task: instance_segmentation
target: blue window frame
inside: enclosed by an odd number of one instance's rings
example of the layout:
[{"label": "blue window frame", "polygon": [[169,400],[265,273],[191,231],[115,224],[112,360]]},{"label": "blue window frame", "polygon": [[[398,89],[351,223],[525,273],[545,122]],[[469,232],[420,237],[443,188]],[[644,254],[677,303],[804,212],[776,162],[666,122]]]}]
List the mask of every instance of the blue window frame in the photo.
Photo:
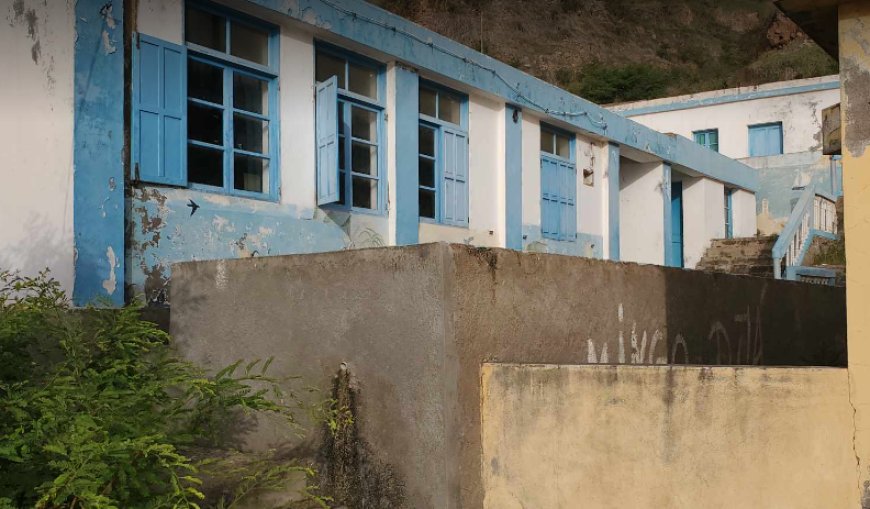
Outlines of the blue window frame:
[{"label": "blue window frame", "polygon": [[708,129],[693,132],[694,141],[697,143],[717,152],[719,151],[718,129]]},{"label": "blue window frame", "polygon": [[191,187],[241,196],[277,199],[278,189],[279,148],[278,103],[278,27],[210,3],[187,2],[185,12],[186,73],[187,79],[187,179]]},{"label": "blue window frame", "polygon": [[749,153],[750,157],[758,157],[763,156],[778,155],[783,153],[783,127],[781,122],[776,122],[749,126]]},{"label": "blue window frame", "polygon": [[419,182],[419,215],[422,220],[430,220],[457,226],[468,226],[468,164],[467,97],[459,93],[424,81],[419,88],[419,158],[418,162]]},{"label": "blue window frame", "polygon": [[577,233],[576,199],[577,193],[577,176],[574,152],[574,135],[542,124],[541,129],[541,186],[542,190],[541,217],[542,237],[550,239],[564,241],[576,241]]},{"label": "blue window frame", "polygon": [[[335,94],[318,94],[318,100],[337,101],[337,123],[321,114],[329,110],[318,104],[317,134],[318,140],[336,136],[337,165],[335,169],[319,156],[318,165],[318,205],[330,204],[349,209],[373,212],[383,211],[385,207],[384,175],[385,155],[383,129],[384,78],[383,65],[368,59],[319,42],[315,56],[315,80],[320,88],[334,81]],[[319,190],[330,188],[328,182],[337,181],[337,193],[324,193]]]},{"label": "blue window frame", "polygon": [[730,239],[733,238],[733,189],[726,187],[724,191],[724,209],[725,231],[726,238]]}]

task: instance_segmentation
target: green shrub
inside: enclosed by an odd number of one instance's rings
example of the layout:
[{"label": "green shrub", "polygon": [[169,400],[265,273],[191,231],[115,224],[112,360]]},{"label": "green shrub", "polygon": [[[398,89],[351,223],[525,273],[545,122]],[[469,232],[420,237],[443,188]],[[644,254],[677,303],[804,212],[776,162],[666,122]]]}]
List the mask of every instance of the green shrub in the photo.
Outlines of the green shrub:
[{"label": "green shrub", "polygon": [[[137,308],[116,310],[71,310],[60,286],[45,273],[26,279],[13,273],[0,271],[0,508],[196,508],[203,502],[199,459],[193,459],[192,450],[214,450],[227,446],[227,431],[238,416],[258,412],[268,412],[282,417],[290,427],[299,427],[293,413],[302,406],[294,395],[280,392],[276,380],[265,375],[269,362],[244,366],[237,363],[211,376],[192,364],[172,356],[169,336],[150,323],[140,320]],[[270,465],[260,477],[247,473],[238,480],[249,489],[252,479],[274,484],[277,476],[298,472],[311,476],[315,472],[299,465]],[[223,498],[217,505],[233,504]]]},{"label": "green shrub", "polygon": [[649,99],[662,96],[666,91],[670,78],[667,70],[643,64],[630,64],[622,66],[606,66],[599,63],[594,63],[584,67],[580,73],[577,80],[569,85],[568,89],[573,93],[598,104]]}]

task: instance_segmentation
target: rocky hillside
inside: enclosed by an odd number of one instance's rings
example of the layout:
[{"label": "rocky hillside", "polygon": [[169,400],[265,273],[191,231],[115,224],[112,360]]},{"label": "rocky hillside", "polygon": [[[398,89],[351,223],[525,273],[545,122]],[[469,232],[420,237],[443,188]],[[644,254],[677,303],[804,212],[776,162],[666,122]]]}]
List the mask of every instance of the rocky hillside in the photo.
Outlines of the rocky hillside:
[{"label": "rocky hillside", "polygon": [[837,63],[805,36],[793,23],[778,12],[770,0],[371,0],[376,3],[433,30],[599,103],[641,99],[837,73]]}]

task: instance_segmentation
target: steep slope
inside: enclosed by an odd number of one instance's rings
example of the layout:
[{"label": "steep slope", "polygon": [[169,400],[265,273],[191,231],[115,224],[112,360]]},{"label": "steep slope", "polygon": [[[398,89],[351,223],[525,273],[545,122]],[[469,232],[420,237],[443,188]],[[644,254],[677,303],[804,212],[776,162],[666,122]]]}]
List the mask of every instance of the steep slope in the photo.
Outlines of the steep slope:
[{"label": "steep slope", "polygon": [[720,88],[837,73],[836,63],[775,8],[770,0],[372,0],[377,4],[431,29],[599,103],[651,98]]}]

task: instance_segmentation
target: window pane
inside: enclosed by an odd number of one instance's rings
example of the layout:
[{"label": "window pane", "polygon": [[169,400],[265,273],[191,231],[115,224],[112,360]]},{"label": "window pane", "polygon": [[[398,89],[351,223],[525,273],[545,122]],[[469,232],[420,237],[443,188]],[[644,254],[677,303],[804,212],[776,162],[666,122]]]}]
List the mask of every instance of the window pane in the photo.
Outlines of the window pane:
[{"label": "window pane", "polygon": [[419,159],[419,185],[425,187],[435,187],[435,164],[434,160],[421,157]]},{"label": "window pane", "polygon": [[435,156],[435,131],[430,128],[421,126],[419,129],[419,153],[433,157]]},{"label": "window pane", "polygon": [[456,124],[460,124],[460,103],[457,99],[446,94],[440,94],[439,111],[439,119]]},{"label": "window pane", "polygon": [[421,87],[419,93],[419,109],[420,113],[432,117],[436,117],[436,104],[437,96],[435,92],[429,89]]},{"label": "window pane", "polygon": [[345,146],[345,140],[344,136],[339,136],[338,154],[339,162],[338,160],[339,165],[339,169],[342,170],[346,169],[345,162],[345,155],[346,151]]},{"label": "window pane", "polygon": [[359,142],[352,142],[352,171],[358,173],[377,176],[378,172],[377,155],[377,147]]},{"label": "window pane", "polygon": [[268,56],[268,44],[269,34],[265,31],[242,24],[231,22],[231,49],[230,53],[234,56],[248,60],[263,65],[268,65],[269,61]]},{"label": "window pane", "polygon": [[215,108],[199,105],[191,102],[188,106],[188,138],[194,140],[219,145],[223,145],[223,111]]},{"label": "window pane", "polygon": [[420,217],[435,218],[435,192],[433,191],[421,189],[419,192],[419,213]]},{"label": "window pane", "polygon": [[234,157],[234,189],[255,192],[267,192],[269,187],[268,176],[268,160],[256,157],[236,154]]},{"label": "window pane", "polygon": [[223,17],[196,9],[189,6],[186,10],[185,23],[186,41],[202,46],[226,53],[226,21]]},{"label": "window pane", "polygon": [[556,155],[563,158],[570,159],[571,156],[570,151],[570,140],[567,136],[556,135]]},{"label": "window pane", "polygon": [[190,182],[215,186],[219,187],[223,187],[223,151],[189,145],[188,148],[188,177]]},{"label": "window pane", "polygon": [[377,180],[370,179],[365,177],[352,176],[352,185],[353,207],[369,209],[373,209],[377,208]]},{"label": "window pane", "polygon": [[237,73],[234,73],[233,80],[233,99],[235,108],[261,114],[268,114],[268,82],[249,76]]},{"label": "window pane", "polygon": [[375,99],[377,99],[377,71],[371,67],[360,66],[350,63],[349,66],[349,82],[348,89],[352,92]]},{"label": "window pane", "polygon": [[268,152],[268,121],[264,121],[239,114],[235,114],[233,125],[234,147],[240,149],[253,152],[264,153]]},{"label": "window pane", "polygon": [[374,142],[377,142],[377,113],[372,111],[352,106],[351,117],[351,133],[353,137]]},{"label": "window pane", "polygon": [[343,205],[347,204],[346,197],[346,173],[342,171],[343,172],[339,172],[339,199],[338,204]]},{"label": "window pane", "polygon": [[188,60],[188,96],[218,104],[223,104],[223,69],[218,67],[194,60]]},{"label": "window pane", "polygon": [[541,144],[540,142],[541,151],[547,153],[554,153],[554,139],[555,135],[552,133],[544,131],[541,131]]},{"label": "window pane", "polygon": [[323,82],[334,76],[338,76],[338,88],[346,89],[345,60],[319,51],[316,55],[316,82]]}]

